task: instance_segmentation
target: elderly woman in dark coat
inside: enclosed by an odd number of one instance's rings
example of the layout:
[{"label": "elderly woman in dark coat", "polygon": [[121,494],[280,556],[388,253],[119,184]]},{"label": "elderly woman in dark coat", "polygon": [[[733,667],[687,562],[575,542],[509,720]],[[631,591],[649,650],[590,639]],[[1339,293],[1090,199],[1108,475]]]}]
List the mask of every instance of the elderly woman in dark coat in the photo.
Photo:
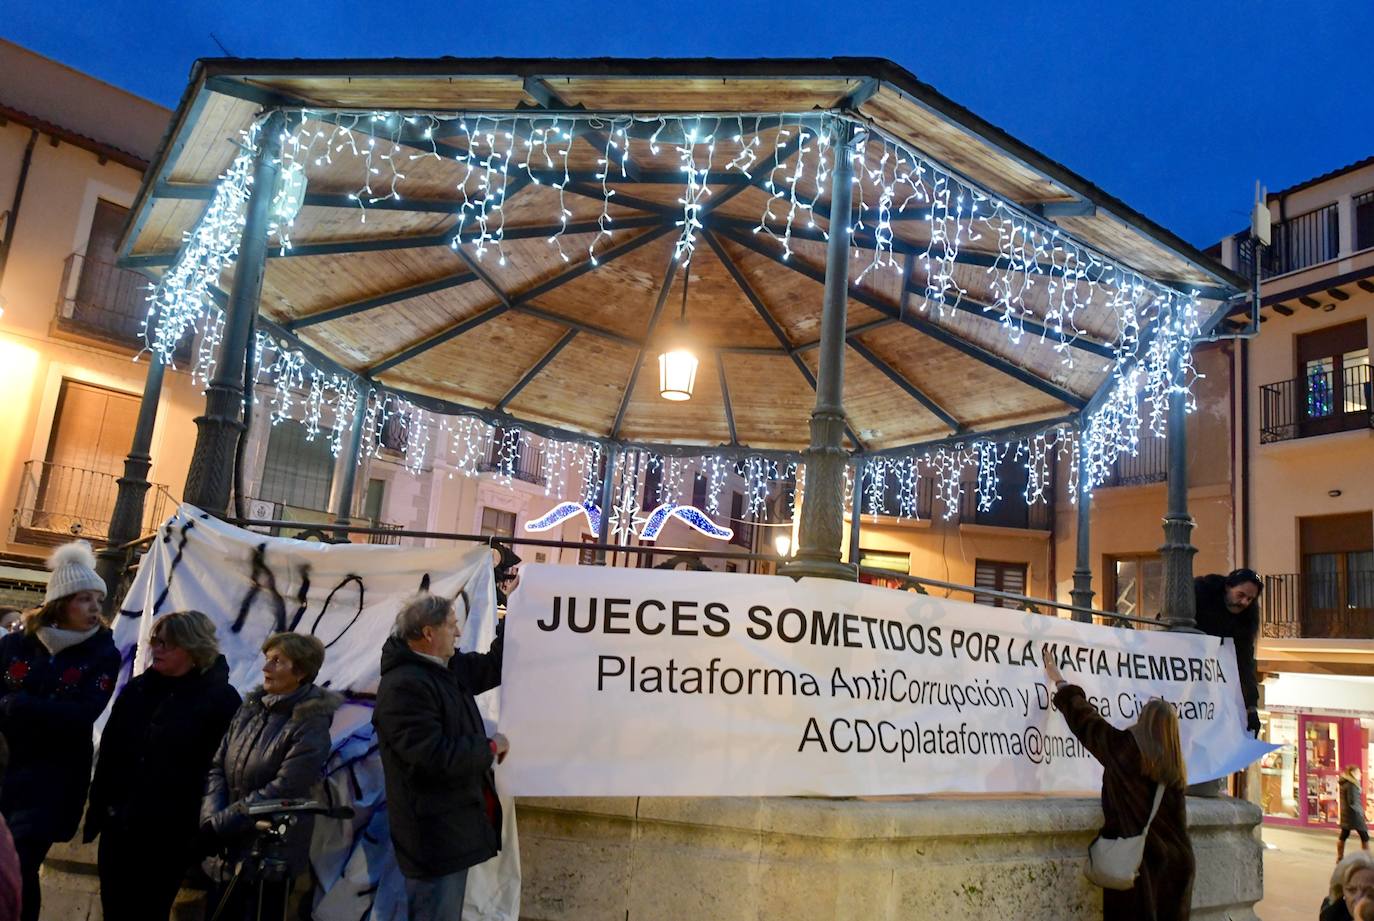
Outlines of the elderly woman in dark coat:
[{"label": "elderly woman in dark coat", "polygon": [[[264,641],[263,685],[250,692],[234,717],[212,763],[201,808],[201,827],[216,838],[231,864],[242,860],[251,841],[254,823],[245,812],[246,807],[268,800],[309,797],[322,776],[322,769],[330,750],[330,725],[342,700],[341,696],[312,684],[324,662],[324,645],[314,636],[278,632]],[[310,816],[300,816],[286,837],[284,855],[291,878],[307,868],[312,825]],[[280,917],[292,887],[289,879],[282,884],[264,887],[264,917]],[[233,903],[248,897],[250,887],[247,883],[233,887]],[[222,917],[237,918],[242,910],[231,906]]]},{"label": "elderly woman in dark coat", "polygon": [[1182,757],[1177,718],[1171,706],[1159,698],[1147,702],[1135,724],[1124,731],[1111,726],[1088,701],[1081,687],[1065,682],[1046,647],[1042,654],[1047,676],[1057,689],[1053,704],[1062,713],[1071,732],[1103,766],[1102,806],[1104,815],[1102,836],[1116,838],[1139,835],[1148,821],[1158,785],[1165,787],[1162,802],[1149,829],[1138,877],[1131,890],[1103,889],[1103,921],[1188,921],[1196,863],[1186,827],[1186,769]]},{"label": "elderly woman in dark coat", "polygon": [[164,614],[151,626],[151,667],[131,680],[117,698],[102,736],[86,819],[85,840],[100,838],[98,862],[104,918],[167,919],[186,870],[195,862],[201,800],[210,763],[241,700],[229,683],[228,665],[218,649],[213,621],[199,610]]},{"label": "elderly woman in dark coat", "polygon": [[0,637],[0,730],[9,742],[11,759],[0,797],[0,808],[12,834],[20,862],[23,884],[22,921],[38,921],[41,902],[39,869],[53,842],[69,840],[77,831],[89,783],[93,753],[92,727],[112,695],[121,660],[110,633],[100,618],[104,584],[94,569],[95,559],[88,543],[76,542],[56,549],[49,562],[52,572],[44,605],[26,616],[22,630]]}]

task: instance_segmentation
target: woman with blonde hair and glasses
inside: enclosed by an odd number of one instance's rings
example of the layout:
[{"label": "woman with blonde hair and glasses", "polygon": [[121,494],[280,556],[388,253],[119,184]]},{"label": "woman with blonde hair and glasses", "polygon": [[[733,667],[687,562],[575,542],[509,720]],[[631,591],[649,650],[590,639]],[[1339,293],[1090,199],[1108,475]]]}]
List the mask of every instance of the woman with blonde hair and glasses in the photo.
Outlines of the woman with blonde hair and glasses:
[{"label": "woman with blonde hair and glasses", "polygon": [[[1103,889],[1103,921],[1188,921],[1196,862],[1187,831],[1185,791],[1187,781],[1177,717],[1171,705],[1156,697],[1142,708],[1136,723],[1125,729],[1116,729],[1101,716],[1080,687],[1065,681],[1046,646],[1041,655],[1049,681],[1057,688],[1053,705],[1062,713],[1071,732],[1104,767],[1101,796],[1104,821],[1100,834],[1105,838],[1136,837],[1149,824],[1144,853],[1134,886],[1130,890]],[[1157,801],[1157,812],[1150,818]]]},{"label": "woman with blonde hair and glasses", "polygon": [[103,914],[106,919],[167,919],[184,875],[198,857],[199,809],[210,762],[241,700],[229,683],[229,667],[219,651],[213,621],[199,610],[164,614],[151,625],[149,668],[131,680],[117,698],[102,736],[85,826],[85,841],[100,837],[98,860]]}]

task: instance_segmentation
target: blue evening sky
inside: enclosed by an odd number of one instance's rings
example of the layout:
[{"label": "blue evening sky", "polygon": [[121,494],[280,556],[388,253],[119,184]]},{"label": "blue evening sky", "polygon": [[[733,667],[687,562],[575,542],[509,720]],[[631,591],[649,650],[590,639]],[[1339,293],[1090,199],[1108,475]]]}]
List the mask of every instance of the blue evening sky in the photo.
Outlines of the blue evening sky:
[{"label": "blue evening sky", "polygon": [[1245,224],[1257,177],[1275,190],[1374,154],[1374,75],[1368,38],[1374,31],[1372,0],[1068,0],[1056,3],[982,0],[937,4],[874,0],[770,2],[521,2],[282,0],[0,0],[0,36],[170,107],[176,104],[194,58],[229,53],[243,57],[619,56],[811,57],[865,55],[890,58],[936,88],[1203,248]]}]

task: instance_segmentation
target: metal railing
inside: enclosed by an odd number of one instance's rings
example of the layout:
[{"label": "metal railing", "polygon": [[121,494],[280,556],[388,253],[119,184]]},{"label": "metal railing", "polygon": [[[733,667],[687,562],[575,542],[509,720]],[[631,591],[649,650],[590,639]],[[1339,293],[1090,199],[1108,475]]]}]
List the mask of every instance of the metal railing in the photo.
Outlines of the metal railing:
[{"label": "metal railing", "polygon": [[[57,308],[59,328],[140,350],[144,345],[143,326],[148,308],[148,280],[138,273],[75,252],[66,257]],[[189,357],[192,344],[188,337],[177,347],[176,357],[183,360]]]},{"label": "metal railing", "polygon": [[[1336,203],[1326,206],[1273,225],[1271,231],[1271,245],[1259,249],[1259,264],[1261,279],[1284,274],[1334,259],[1339,255],[1338,209]],[[1236,236],[1238,269],[1240,274],[1250,278],[1254,271],[1255,245],[1248,232]]]},{"label": "metal railing", "polygon": [[1347,572],[1321,573],[1294,573],[1270,575],[1265,577],[1263,635],[1276,638],[1368,638],[1374,635],[1374,571],[1355,570]]},{"label": "metal railing", "polygon": [[1339,378],[1334,370],[1313,372],[1303,377],[1268,384],[1261,386],[1261,443],[1269,443],[1374,426],[1374,416],[1371,412],[1371,370],[1369,365],[1355,365],[1342,368]]},{"label": "metal railing", "polygon": [[1146,433],[1140,440],[1137,452],[1134,456],[1123,454],[1117,457],[1106,480],[1101,484],[1108,487],[1140,485],[1163,482],[1167,479],[1168,456],[1166,439]]},{"label": "metal railing", "polygon": [[[118,476],[112,473],[40,461],[27,461],[23,466],[17,503],[11,523],[10,541],[42,545],[58,543],[78,536],[99,544],[107,539],[118,490]],[[163,485],[152,483],[145,500],[140,534],[152,534],[177,504]]]},{"label": "metal railing", "polygon": [[[273,536],[312,540],[332,541],[334,532],[338,530],[334,514],[320,509],[295,506],[275,501],[245,496],[248,508],[271,509],[267,519],[276,522],[271,528],[255,528]],[[357,516],[346,519],[345,533],[350,530],[366,529],[364,542],[375,545],[398,545],[404,529],[401,525],[370,518]]]},{"label": "metal railing", "polygon": [[490,452],[478,465],[479,471],[506,474],[514,478],[537,485],[543,485],[547,482],[543,466],[544,460],[543,452],[525,438],[520,439],[515,457],[509,461],[504,457],[503,440],[498,433],[493,439]]}]

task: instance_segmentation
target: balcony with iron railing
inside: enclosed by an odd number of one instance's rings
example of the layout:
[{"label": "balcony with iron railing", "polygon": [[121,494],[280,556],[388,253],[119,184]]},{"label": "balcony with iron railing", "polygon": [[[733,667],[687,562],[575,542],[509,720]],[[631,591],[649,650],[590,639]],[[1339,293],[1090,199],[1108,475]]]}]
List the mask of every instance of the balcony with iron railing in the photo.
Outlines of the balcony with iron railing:
[{"label": "balcony with iron railing", "polygon": [[[260,530],[273,536],[310,540],[333,540],[335,527],[338,523],[334,514],[323,510],[292,505],[268,499],[245,497],[245,511],[249,520],[288,522],[299,523],[300,527],[276,526],[269,527],[253,526],[254,530]],[[344,520],[344,526],[379,532],[362,534],[354,538],[357,542],[378,545],[395,545],[401,543],[398,534],[404,528],[400,525],[366,517],[352,516]]]},{"label": "balcony with iron railing", "polygon": [[525,438],[520,438],[511,457],[506,456],[509,450],[505,445],[505,440],[498,429],[497,435],[493,438],[490,452],[478,463],[478,471],[493,472],[536,485],[545,485],[546,481],[543,450]]},{"label": "balcony with iron railing", "polygon": [[[1338,205],[1332,204],[1272,225],[1271,232],[1271,245],[1259,249],[1260,278],[1265,279],[1293,272],[1337,258],[1339,249]],[[1246,277],[1252,277],[1255,261],[1255,246],[1248,231],[1236,236],[1237,271]]]},{"label": "balcony with iron railing", "polygon": [[1166,439],[1146,433],[1140,441],[1135,455],[1120,454],[1113,463],[1109,474],[1101,485],[1107,487],[1133,486],[1164,482],[1167,478],[1168,456]]},{"label": "balcony with iron railing", "polygon": [[[17,503],[11,523],[10,541],[39,546],[50,546],[80,537],[100,545],[106,541],[118,491],[118,474],[40,461],[28,461],[23,466]],[[151,534],[170,516],[177,504],[163,485],[153,484],[146,495],[140,533],[144,536]]]},{"label": "balcony with iron railing", "polygon": [[[143,325],[148,310],[149,282],[141,274],[74,252],[65,259],[57,310],[58,329],[140,351],[144,346]],[[192,343],[188,337],[178,347],[174,358],[184,362],[191,353]]]},{"label": "balcony with iron railing", "polygon": [[1276,638],[1331,638],[1368,639],[1374,636],[1374,570],[1352,570],[1347,572],[1317,573],[1291,573],[1266,576],[1263,597],[1263,636]]},{"label": "balcony with iron railing", "polygon": [[1039,501],[1028,504],[1019,492],[1004,494],[987,509],[979,508],[979,496],[974,482],[964,482],[960,498],[959,521],[961,525],[975,525],[1037,531],[1051,531],[1054,511],[1053,489],[1046,489],[1044,497]]},{"label": "balcony with iron railing", "polygon": [[1371,413],[1371,370],[1369,365],[1353,365],[1334,371],[1316,371],[1302,377],[1261,386],[1261,444],[1369,428],[1374,424],[1374,417]]}]

